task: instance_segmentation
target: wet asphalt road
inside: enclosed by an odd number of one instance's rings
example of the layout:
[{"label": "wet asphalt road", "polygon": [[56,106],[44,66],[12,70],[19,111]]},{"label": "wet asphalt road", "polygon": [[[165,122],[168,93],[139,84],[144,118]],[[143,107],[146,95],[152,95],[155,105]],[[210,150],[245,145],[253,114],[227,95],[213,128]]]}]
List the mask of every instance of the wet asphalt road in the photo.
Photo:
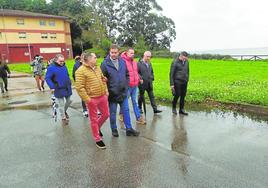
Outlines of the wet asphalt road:
[{"label": "wet asphalt road", "polygon": [[[44,99],[43,104],[49,97],[49,93],[36,93],[12,98],[0,98],[1,102],[7,104],[11,101],[28,100],[26,108],[0,111],[0,187],[116,187],[244,187],[268,187],[268,122],[253,120],[245,116],[229,112],[213,111],[206,112],[202,111],[189,110],[190,114],[188,117],[178,116],[173,116],[169,107],[164,106],[160,108],[165,111],[160,115],[153,115],[151,107],[147,105],[147,125],[134,125],[141,133],[140,138],[126,137],[124,129],[119,127],[119,138],[112,137],[108,122],[105,123],[102,129],[104,141],[107,146],[106,150],[97,149],[92,139],[87,119],[82,117],[79,98],[75,97],[74,103],[69,110],[70,118],[70,126],[62,127],[59,121],[55,123],[51,117],[51,109],[47,108],[29,107],[36,103],[40,97]],[[132,112],[132,122],[134,123],[134,116]],[[24,105],[19,103],[20,108]]]}]

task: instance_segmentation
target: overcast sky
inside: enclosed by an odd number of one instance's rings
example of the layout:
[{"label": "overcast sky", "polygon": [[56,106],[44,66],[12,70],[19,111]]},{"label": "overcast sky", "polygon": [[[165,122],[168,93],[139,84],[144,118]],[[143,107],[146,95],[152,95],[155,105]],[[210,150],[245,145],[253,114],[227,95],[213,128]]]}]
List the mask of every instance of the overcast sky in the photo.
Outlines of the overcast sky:
[{"label": "overcast sky", "polygon": [[241,48],[264,47],[268,47],[268,0],[156,0],[163,9],[163,15],[172,18],[176,25],[177,39],[172,44],[171,50],[174,51],[189,50],[187,51],[222,49]]}]

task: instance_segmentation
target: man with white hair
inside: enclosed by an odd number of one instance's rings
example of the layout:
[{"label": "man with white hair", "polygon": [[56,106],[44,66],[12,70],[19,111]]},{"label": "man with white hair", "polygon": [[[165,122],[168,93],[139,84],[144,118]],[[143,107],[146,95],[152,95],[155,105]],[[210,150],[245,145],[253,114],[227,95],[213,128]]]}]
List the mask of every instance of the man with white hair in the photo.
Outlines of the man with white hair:
[{"label": "man with white hair", "polygon": [[162,111],[157,109],[157,106],[156,106],[154,97],[153,88],[154,74],[152,66],[150,62],[151,57],[151,53],[150,51],[146,51],[143,57],[138,64],[138,70],[141,80],[142,80],[140,85],[139,86],[139,93],[140,95],[138,101],[138,105],[141,112],[142,110],[142,103],[144,100],[144,95],[145,91],[147,92],[151,103],[151,105],[155,114],[163,112]]}]

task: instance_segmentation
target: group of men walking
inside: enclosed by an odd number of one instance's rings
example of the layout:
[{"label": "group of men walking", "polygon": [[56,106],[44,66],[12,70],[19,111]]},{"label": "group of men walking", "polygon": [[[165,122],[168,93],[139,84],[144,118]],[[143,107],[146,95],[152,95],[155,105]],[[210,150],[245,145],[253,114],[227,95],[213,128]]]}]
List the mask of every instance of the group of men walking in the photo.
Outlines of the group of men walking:
[{"label": "group of men walking", "polygon": [[[117,114],[117,106],[120,105],[119,116],[124,123],[126,130],[126,136],[139,136],[139,132],[132,127],[128,99],[131,98],[134,114],[135,112],[136,123],[143,124],[147,124],[142,114],[142,106],[145,102],[144,93],[147,92],[154,112],[155,114],[163,112],[158,109],[154,98],[153,87],[154,75],[152,66],[150,62],[151,55],[151,51],[146,51],[142,59],[137,63],[134,59],[135,52],[133,48],[128,49],[120,55],[118,45],[112,45],[110,49],[109,53],[100,66],[97,66],[97,59],[96,54],[88,52],[84,53],[79,57],[75,58],[76,62],[73,71],[73,77],[75,81],[75,87],[78,94],[82,100],[83,112],[84,116],[88,116],[89,118],[92,134],[98,148],[105,149],[106,147],[102,139],[101,125],[110,117],[110,125],[112,134],[115,138],[119,136],[116,120]],[[71,83],[63,56],[59,54],[54,58],[54,62],[48,67],[45,79],[50,89],[53,91],[59,106],[59,111],[64,125],[68,124],[69,118],[67,110],[71,102],[70,97],[72,94]],[[173,113],[177,115],[176,108],[177,99],[180,98],[180,114],[187,115],[184,109],[184,100],[186,93],[189,74],[189,65],[187,59],[188,54],[184,51],[172,64],[170,72],[170,84],[172,92],[174,96],[173,103]],[[139,90],[139,96],[137,101],[137,94]]]}]

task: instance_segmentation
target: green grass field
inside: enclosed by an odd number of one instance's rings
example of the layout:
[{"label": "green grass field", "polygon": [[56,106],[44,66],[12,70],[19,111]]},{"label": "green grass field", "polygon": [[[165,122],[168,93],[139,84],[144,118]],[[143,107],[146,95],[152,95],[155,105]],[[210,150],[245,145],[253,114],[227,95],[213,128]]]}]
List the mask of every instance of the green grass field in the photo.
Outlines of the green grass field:
[{"label": "green grass field", "polygon": [[[264,106],[268,106],[268,62],[256,61],[229,61],[207,60],[190,60],[190,78],[186,100],[192,102],[202,102],[211,101],[226,102],[243,103],[260,105]],[[169,70],[172,59],[153,58],[152,61],[155,75],[154,88],[155,95],[158,100],[169,101],[173,98],[172,97],[169,86]],[[9,65],[11,70],[30,73],[31,70],[28,64],[15,64]],[[66,64],[71,75],[73,65],[73,61],[69,60]]]}]

